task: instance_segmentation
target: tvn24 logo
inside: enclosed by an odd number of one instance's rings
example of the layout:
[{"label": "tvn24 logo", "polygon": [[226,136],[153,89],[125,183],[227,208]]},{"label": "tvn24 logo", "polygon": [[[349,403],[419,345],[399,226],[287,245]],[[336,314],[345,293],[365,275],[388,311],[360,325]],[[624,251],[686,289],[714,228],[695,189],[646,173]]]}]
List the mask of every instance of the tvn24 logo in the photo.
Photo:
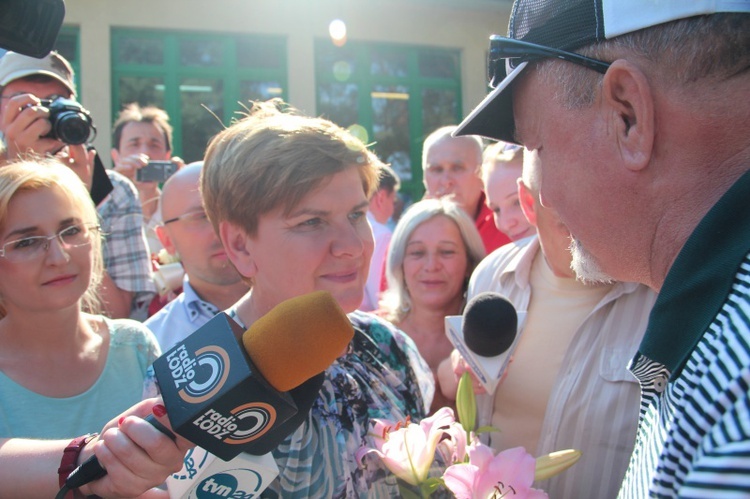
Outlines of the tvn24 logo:
[{"label": "tvn24 logo", "polygon": [[[213,475],[202,480],[194,490],[194,497],[197,499],[223,499],[227,498],[236,499],[252,499],[259,496],[260,492],[266,487],[262,487],[262,478],[256,471],[245,469],[236,469],[227,471]],[[255,482],[256,486],[251,488],[251,490],[239,490],[239,483],[247,484]]]}]

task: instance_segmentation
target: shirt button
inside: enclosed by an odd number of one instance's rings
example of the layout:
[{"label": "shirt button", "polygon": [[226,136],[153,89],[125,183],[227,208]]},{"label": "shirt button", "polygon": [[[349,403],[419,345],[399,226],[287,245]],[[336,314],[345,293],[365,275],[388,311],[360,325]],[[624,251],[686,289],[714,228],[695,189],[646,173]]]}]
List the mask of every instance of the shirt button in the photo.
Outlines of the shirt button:
[{"label": "shirt button", "polygon": [[657,393],[662,393],[666,388],[668,381],[667,375],[661,374],[654,379],[654,388]]}]

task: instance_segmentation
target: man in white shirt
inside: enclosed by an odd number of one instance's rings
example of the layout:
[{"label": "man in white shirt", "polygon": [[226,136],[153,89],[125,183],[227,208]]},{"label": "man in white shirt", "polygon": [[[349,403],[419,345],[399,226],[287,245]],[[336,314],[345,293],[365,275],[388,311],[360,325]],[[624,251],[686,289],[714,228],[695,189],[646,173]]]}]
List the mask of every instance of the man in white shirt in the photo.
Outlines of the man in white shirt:
[{"label": "man in white shirt", "polygon": [[639,385],[626,368],[643,336],[655,295],[647,286],[624,282],[588,283],[578,281],[570,267],[569,232],[554,211],[541,205],[539,199],[538,156],[525,151],[523,176],[519,181],[519,199],[524,213],[539,234],[507,245],[486,256],[473,273],[469,284],[468,299],[484,291],[499,292],[508,298],[517,310],[526,312],[525,324],[520,324],[520,337],[505,376],[493,394],[478,395],[478,425],[491,425],[501,431],[487,434],[488,443],[497,451],[521,445],[535,456],[573,447],[582,451],[581,460],[572,468],[538,486],[556,498],[598,498],[615,497],[626,470],[634,443],[638,419]]},{"label": "man in white shirt", "polygon": [[204,211],[199,189],[199,181],[202,161],[182,168],[167,180],[162,189],[160,205],[164,220],[163,224],[157,228],[157,234],[165,248],[171,255],[178,255],[185,271],[182,293],[145,322],[157,338],[163,351],[167,350],[211,319],[216,313],[229,307],[247,292],[248,286],[242,279],[228,259],[222,245]]},{"label": "man in white shirt", "polygon": [[378,189],[370,200],[367,214],[367,218],[372,228],[375,244],[365,288],[364,299],[358,310],[369,311],[377,310],[383,279],[387,253],[393,231],[387,224],[394,212],[396,199],[400,185],[400,181],[394,170],[384,165],[380,171]]}]

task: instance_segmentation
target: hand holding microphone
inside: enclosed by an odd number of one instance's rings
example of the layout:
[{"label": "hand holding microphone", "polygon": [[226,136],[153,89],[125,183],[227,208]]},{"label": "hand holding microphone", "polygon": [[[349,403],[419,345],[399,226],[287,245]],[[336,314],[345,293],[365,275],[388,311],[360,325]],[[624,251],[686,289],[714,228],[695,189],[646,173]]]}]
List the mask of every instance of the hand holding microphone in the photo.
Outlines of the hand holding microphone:
[{"label": "hand holding microphone", "polygon": [[446,335],[464,360],[487,393],[493,393],[510,361],[515,346],[518,329],[518,315],[512,304],[501,294],[493,292],[484,292],[475,296],[467,305],[463,316],[446,316]]},{"label": "hand holding microphone", "polygon": [[[158,398],[143,400],[110,421],[101,431],[100,435],[84,447],[79,457],[82,462],[92,456],[96,455],[108,472],[105,479],[94,481],[79,490],[85,495],[95,494],[105,497],[134,497],[163,483],[166,476],[182,465],[184,455],[194,445],[183,439],[177,438],[173,441],[160,434],[149,424],[144,421],[143,417],[152,413],[162,401]],[[62,490],[59,498],[65,494]]]},{"label": "hand holding microphone", "polygon": [[[154,367],[172,428],[176,433],[225,460],[232,459],[242,451],[261,456],[273,449],[303,422],[316,398],[324,378],[324,372],[344,350],[355,334],[347,316],[328,292],[319,291],[283,302],[257,321],[245,333],[227,314],[219,314],[155,361]],[[106,473],[94,458],[81,465],[81,473],[70,474],[69,480],[78,475],[71,487],[77,487]]]}]

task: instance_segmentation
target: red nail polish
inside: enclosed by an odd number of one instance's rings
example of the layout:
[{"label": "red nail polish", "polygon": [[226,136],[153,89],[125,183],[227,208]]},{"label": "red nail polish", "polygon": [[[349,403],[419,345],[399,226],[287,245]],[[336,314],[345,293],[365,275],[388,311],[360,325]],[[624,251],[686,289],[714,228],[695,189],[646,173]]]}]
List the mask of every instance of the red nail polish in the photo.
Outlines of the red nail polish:
[{"label": "red nail polish", "polygon": [[157,404],[153,406],[152,411],[156,417],[162,417],[166,415],[167,413],[165,406],[160,404]]},{"label": "red nail polish", "polygon": [[122,417],[120,417],[118,421],[118,426],[122,425],[123,422],[125,418],[124,416]]}]

